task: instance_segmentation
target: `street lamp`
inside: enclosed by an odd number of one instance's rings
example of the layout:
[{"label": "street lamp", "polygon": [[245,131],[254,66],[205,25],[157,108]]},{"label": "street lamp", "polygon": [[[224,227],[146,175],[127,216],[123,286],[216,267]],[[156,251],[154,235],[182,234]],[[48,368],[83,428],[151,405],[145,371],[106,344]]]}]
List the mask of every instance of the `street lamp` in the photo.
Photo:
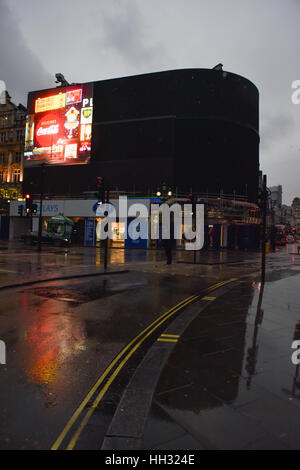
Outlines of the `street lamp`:
[{"label": "street lamp", "polygon": [[157,189],[156,196],[158,197],[162,197],[163,199],[167,199],[167,197],[171,197],[173,194],[173,193],[170,187],[167,190],[167,186],[165,182],[163,182],[160,189],[159,187],[158,191]]}]

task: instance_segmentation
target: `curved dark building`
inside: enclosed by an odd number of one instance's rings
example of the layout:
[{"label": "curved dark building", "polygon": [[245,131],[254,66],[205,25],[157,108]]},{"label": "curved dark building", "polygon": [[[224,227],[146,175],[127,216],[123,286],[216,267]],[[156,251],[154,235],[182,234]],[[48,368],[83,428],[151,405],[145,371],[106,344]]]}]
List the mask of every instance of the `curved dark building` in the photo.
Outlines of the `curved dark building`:
[{"label": "curved dark building", "polygon": [[[120,190],[140,192],[146,195],[157,189],[163,182],[182,193],[191,190],[200,193],[218,193],[242,195],[255,203],[257,198],[259,166],[259,93],[254,84],[241,76],[220,70],[208,69],[182,69],[94,82],[94,107],[91,160],[88,165],[68,166],[48,166],[45,192],[54,195],[69,195],[93,189],[93,177],[100,175],[106,177],[112,187]],[[39,193],[39,168],[28,168],[25,172],[25,191],[30,190],[31,194]]]}]

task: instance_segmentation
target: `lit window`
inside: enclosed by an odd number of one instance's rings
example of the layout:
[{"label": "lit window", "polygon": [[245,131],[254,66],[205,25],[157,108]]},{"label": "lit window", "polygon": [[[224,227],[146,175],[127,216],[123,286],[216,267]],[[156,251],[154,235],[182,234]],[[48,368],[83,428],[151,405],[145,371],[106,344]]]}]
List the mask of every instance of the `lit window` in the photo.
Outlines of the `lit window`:
[{"label": "lit window", "polygon": [[20,182],[21,170],[19,169],[15,169],[13,172],[13,182]]}]

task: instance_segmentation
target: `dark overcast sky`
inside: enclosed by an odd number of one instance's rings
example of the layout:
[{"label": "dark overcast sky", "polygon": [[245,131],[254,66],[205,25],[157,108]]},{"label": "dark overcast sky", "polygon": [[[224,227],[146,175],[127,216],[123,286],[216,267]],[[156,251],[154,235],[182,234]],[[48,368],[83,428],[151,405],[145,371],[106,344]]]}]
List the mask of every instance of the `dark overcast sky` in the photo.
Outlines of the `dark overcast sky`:
[{"label": "dark overcast sky", "polygon": [[283,184],[284,203],[291,203],[293,196],[300,196],[300,105],[292,104],[291,97],[292,92],[291,85],[294,80],[300,80],[299,49],[300,0],[71,0],[0,0],[0,79],[5,81],[14,102],[26,104],[26,93],[31,90],[55,86],[53,75],[61,71],[70,82],[83,82],[170,69],[195,67],[209,68],[222,61],[225,70],[242,75],[255,83],[260,92],[260,124],[261,142],[260,155],[261,169],[268,174],[268,185]]}]

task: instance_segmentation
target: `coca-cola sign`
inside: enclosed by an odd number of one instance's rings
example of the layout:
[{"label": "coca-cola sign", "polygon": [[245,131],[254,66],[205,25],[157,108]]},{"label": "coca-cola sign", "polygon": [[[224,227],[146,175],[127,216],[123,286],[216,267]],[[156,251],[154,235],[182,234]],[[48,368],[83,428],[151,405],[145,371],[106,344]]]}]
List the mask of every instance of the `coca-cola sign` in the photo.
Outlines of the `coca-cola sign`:
[{"label": "coca-cola sign", "polygon": [[37,131],[37,136],[45,135],[49,135],[58,134],[59,130],[59,125],[57,124],[53,124],[53,125],[46,127],[45,128],[41,126]]},{"label": "coca-cola sign", "polygon": [[44,116],[38,123],[36,127],[36,139],[38,143],[41,147],[48,147],[56,143],[59,138],[63,128],[61,119],[58,113],[49,113]]}]

